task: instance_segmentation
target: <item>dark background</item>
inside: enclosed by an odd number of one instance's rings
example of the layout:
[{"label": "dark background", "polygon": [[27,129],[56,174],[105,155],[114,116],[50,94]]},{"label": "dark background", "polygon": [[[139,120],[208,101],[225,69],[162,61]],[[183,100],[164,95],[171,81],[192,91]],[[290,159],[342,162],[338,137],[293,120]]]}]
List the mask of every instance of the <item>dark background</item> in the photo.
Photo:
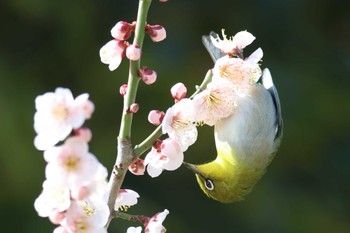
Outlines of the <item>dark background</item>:
[{"label": "dark background", "polygon": [[[129,213],[151,215],[166,208],[171,212],[165,222],[168,232],[211,233],[249,232],[254,233],[341,233],[350,232],[350,151],[349,147],[350,119],[350,10],[349,1],[331,0],[309,1],[303,0],[240,0],[190,1],[170,0],[167,4],[154,1],[151,7],[148,23],[165,25],[168,39],[160,43],[153,43],[146,37],[144,44],[142,64],[158,71],[158,81],[150,87],[140,83],[137,101],[140,105],[140,111],[135,117],[133,129],[133,143],[139,143],[154,129],[145,119],[151,109],[165,110],[173,103],[168,91],[173,84],[183,81],[191,93],[212,65],[211,61],[201,43],[201,35],[226,28],[227,34],[232,35],[241,30],[247,30],[258,38],[245,52],[249,54],[260,46],[264,50],[263,67],[269,67],[280,94],[285,125],[284,136],[280,150],[265,175],[245,201],[228,205],[216,202],[203,195],[190,171],[182,168],[174,172],[165,172],[158,178],[127,176],[123,187],[133,189],[140,194],[139,204],[130,209]],[[126,82],[128,63],[125,59],[120,68],[111,73],[99,60],[98,50],[111,38],[109,31],[119,19],[131,22],[136,18],[137,0],[12,0],[0,2],[0,212],[1,232],[51,232],[54,227],[48,220],[38,217],[33,207],[34,200],[39,195],[44,177],[44,161],[41,153],[33,148],[34,131],[33,126],[34,100],[37,95],[53,90],[59,86],[71,88],[75,96],[87,91],[97,108],[92,118],[86,124],[94,131],[90,149],[109,170],[114,162],[116,140],[122,107],[119,86]],[[199,133],[199,140],[185,153],[185,160],[194,163],[207,162],[215,157],[212,127],[201,127]],[[123,233],[130,224],[122,220],[116,220],[108,231]]]}]

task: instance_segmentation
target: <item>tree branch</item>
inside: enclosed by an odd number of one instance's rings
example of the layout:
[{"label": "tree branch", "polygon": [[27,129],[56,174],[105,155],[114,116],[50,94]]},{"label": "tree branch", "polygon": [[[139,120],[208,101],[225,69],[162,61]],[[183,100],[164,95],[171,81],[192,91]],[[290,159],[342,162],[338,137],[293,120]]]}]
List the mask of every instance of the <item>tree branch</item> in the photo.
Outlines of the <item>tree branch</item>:
[{"label": "tree branch", "polygon": [[[124,97],[123,111],[118,139],[118,146],[116,162],[113,169],[108,185],[108,192],[109,196],[108,201],[108,205],[111,213],[108,221],[106,225],[106,229],[109,226],[114,210],[115,201],[129,166],[133,160],[134,156],[131,143],[131,130],[133,114],[127,111],[130,105],[135,102],[139,80],[138,73],[140,66],[140,60],[136,61],[130,61],[127,93]],[[152,0],[140,0],[139,3],[137,19],[135,31],[135,35],[133,43],[138,45],[141,49],[143,43],[148,11],[151,4]]]}]

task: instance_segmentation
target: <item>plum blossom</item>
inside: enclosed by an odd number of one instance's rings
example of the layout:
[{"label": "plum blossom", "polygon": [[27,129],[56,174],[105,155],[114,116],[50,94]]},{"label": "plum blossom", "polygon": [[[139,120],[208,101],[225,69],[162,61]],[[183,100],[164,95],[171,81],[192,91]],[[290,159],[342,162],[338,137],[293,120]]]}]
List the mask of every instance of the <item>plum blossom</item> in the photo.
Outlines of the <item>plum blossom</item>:
[{"label": "plum blossom", "polygon": [[166,138],[158,147],[152,147],[151,151],[146,155],[145,161],[145,165],[147,165],[147,171],[149,175],[153,178],[159,176],[163,170],[173,171],[180,167],[184,159],[184,155],[180,147],[176,141],[170,138]]},{"label": "plum blossom", "polygon": [[225,56],[217,60],[213,69],[213,80],[217,78],[223,78],[229,80],[233,85],[234,89],[238,95],[244,95],[252,84],[256,83],[260,77],[262,72],[258,63],[261,59],[263,55],[262,51],[259,47],[251,56],[244,60],[239,58],[232,58],[228,56]]},{"label": "plum blossom", "polygon": [[37,134],[34,140],[35,147],[39,150],[45,150],[53,146],[64,139],[70,134],[72,130],[81,127],[85,120],[86,119],[90,118],[91,114],[93,111],[93,104],[88,99],[88,94],[83,94],[74,99],[74,98],[70,90],[65,88],[56,88],[55,92],[49,92],[38,96],[35,101],[36,112],[34,116],[34,128]]},{"label": "plum blossom", "polygon": [[190,99],[183,99],[168,109],[164,117],[162,126],[162,130],[164,134],[166,133],[180,145],[182,151],[186,151],[190,145],[192,145],[197,139],[198,132],[195,124],[193,118],[193,108],[192,103]]},{"label": "plum blossom", "polygon": [[97,160],[94,155],[88,152],[88,147],[87,142],[83,140],[79,137],[72,137],[67,139],[63,145],[49,149],[50,150],[45,151],[45,158],[47,159],[48,163],[45,171],[47,179],[52,180],[56,180],[61,182],[65,182],[70,188],[76,188],[86,183],[88,184],[93,178],[97,171],[99,164]]},{"label": "plum blossom", "polygon": [[102,63],[110,65],[109,66],[110,71],[115,71],[113,70],[117,69],[121,62],[123,57],[125,56],[126,44],[122,41],[121,41],[114,39],[105,44],[100,50],[99,52],[100,58]]},{"label": "plum blossom", "polygon": [[139,198],[139,194],[136,192],[132,190],[128,189],[120,189],[118,194],[117,197],[114,208],[117,212],[120,208],[121,209],[127,210],[129,207],[134,205],[137,204],[138,198]]},{"label": "plum blossom", "polygon": [[68,187],[63,182],[59,182],[50,180],[46,180],[43,184],[43,191],[35,201],[34,204],[35,209],[38,213],[39,216],[44,217],[48,217],[54,212],[61,212],[66,211],[69,207],[71,203],[70,196],[70,191]]},{"label": "plum blossom", "polygon": [[228,80],[224,79],[216,79],[209,83],[206,89],[194,97],[193,101],[194,115],[194,119],[198,122],[202,122],[211,126],[215,124],[219,120],[223,118],[227,117],[232,114],[235,104],[236,95],[232,87],[232,85]]},{"label": "plum blossom", "polygon": [[149,221],[146,227],[145,228],[145,233],[165,233],[166,231],[166,230],[162,224],[166,217],[169,213],[170,212],[166,209],[162,212],[160,212],[154,215]]},{"label": "plum blossom", "polygon": [[211,40],[214,46],[220,49],[223,53],[231,55],[234,54],[241,54],[243,49],[250,44],[255,40],[255,37],[250,33],[246,31],[242,31],[237,33],[235,36],[227,38],[226,34],[224,29],[222,29],[222,33],[223,39],[221,39],[217,36],[215,39],[212,35]]},{"label": "plum blossom", "polygon": [[69,209],[67,210],[65,220],[61,221],[61,225],[67,232],[72,233],[78,233],[82,232],[87,233],[107,233],[107,231],[104,227],[107,221],[109,214],[109,210],[107,205],[103,204],[99,206],[95,204],[96,205],[91,205],[87,202],[81,202],[73,201]]}]

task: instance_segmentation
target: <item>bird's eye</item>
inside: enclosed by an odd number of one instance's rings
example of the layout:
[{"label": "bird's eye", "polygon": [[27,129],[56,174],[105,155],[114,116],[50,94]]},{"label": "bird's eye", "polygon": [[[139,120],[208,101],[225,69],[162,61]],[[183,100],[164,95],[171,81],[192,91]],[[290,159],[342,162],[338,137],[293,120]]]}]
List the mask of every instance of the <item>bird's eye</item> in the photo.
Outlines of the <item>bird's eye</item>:
[{"label": "bird's eye", "polygon": [[206,179],[204,183],[206,188],[211,191],[212,190],[214,190],[214,184],[212,180],[208,179]]}]

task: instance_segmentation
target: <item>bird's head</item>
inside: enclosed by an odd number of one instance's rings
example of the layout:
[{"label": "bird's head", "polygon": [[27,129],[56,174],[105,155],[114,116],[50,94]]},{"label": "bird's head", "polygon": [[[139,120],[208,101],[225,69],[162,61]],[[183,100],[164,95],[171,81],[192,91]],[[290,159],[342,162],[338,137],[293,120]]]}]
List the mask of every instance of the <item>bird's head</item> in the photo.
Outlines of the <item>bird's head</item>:
[{"label": "bird's head", "polygon": [[184,163],[185,166],[195,173],[196,178],[199,185],[203,192],[209,197],[215,200],[225,203],[230,203],[242,200],[245,195],[251,191],[252,187],[249,183],[241,182],[239,173],[241,172],[238,166],[237,169],[228,171],[226,167],[216,161],[200,165],[195,165],[187,163]]}]

